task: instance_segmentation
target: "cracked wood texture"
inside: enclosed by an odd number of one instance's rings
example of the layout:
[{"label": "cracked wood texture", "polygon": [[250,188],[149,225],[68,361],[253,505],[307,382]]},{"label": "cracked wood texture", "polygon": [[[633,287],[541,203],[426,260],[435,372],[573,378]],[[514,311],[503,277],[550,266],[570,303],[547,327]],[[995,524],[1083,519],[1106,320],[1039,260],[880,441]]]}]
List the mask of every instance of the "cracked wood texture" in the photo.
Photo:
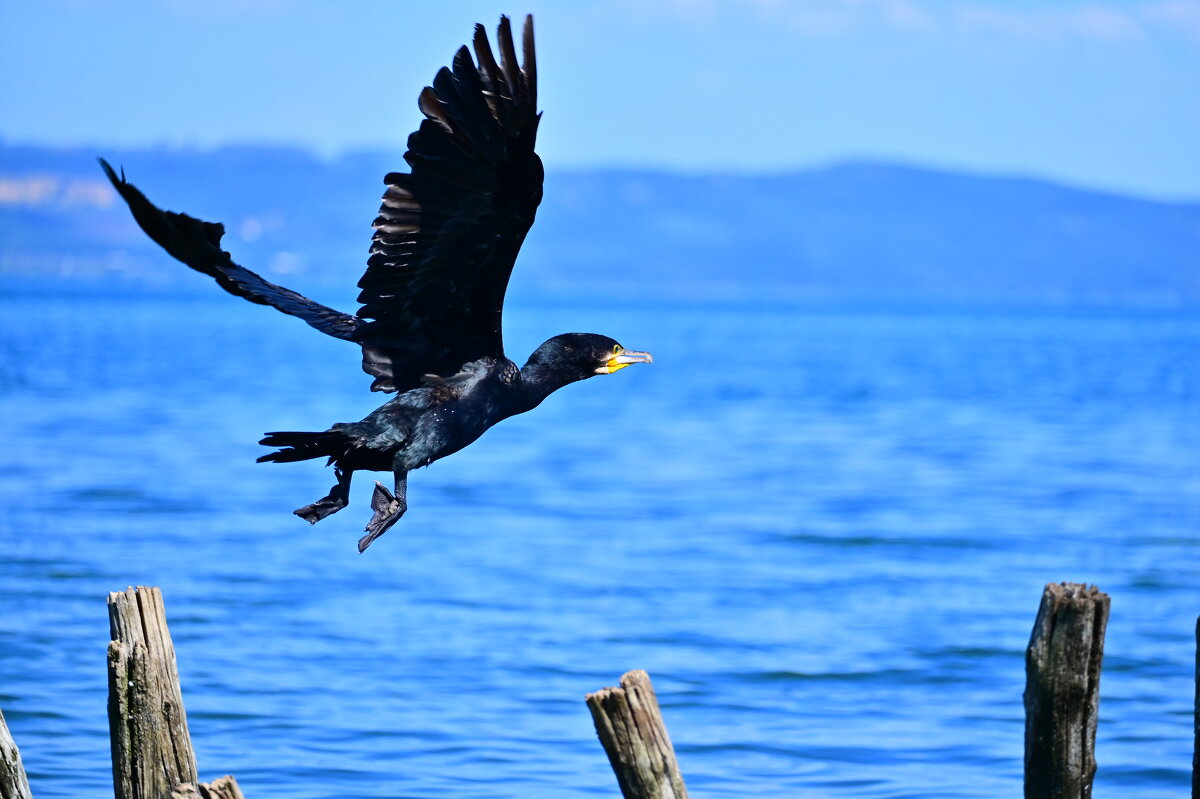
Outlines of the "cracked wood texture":
[{"label": "cracked wood texture", "polygon": [[1105,632],[1111,599],[1095,587],[1066,583],[1046,585],[1026,654],[1027,681],[1024,697],[1026,714],[1025,799],[1089,799],[1096,767],[1094,751],[1099,700],[1099,684]]},{"label": "cracked wood texture", "polygon": [[156,587],[139,587],[109,594],[108,605],[112,641],[108,647],[109,718],[115,795],[116,799],[171,799],[173,790],[182,783],[198,783],[197,770],[182,699],[173,644],[167,626],[161,591]]},{"label": "cracked wood texture", "polygon": [[171,795],[171,799],[245,799],[234,777],[227,775],[215,780],[211,783],[198,785],[191,783],[184,783],[176,786]]},{"label": "cracked wood texture", "polygon": [[607,754],[625,799],[687,799],[687,793],[650,679],[645,671],[635,670],[622,675],[619,687],[606,687],[586,697],[598,735]]},{"label": "cracked wood texture", "polygon": [[2,711],[0,713],[0,799],[31,799],[32,796],[27,778],[18,749],[5,722]]}]

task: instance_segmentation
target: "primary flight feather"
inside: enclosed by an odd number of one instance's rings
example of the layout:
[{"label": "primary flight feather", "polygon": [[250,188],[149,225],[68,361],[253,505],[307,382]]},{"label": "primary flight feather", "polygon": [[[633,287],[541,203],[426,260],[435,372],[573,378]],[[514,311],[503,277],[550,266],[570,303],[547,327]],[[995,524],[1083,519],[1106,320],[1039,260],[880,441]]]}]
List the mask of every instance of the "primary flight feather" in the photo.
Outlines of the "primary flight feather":
[{"label": "primary flight feather", "polygon": [[361,307],[354,316],[328,308],[236,264],[220,246],[224,226],[159,209],[101,158],[100,164],[144,231],[173,257],[213,278],[228,292],[297,317],[323,333],[361,345],[363,370],[374,378],[370,389],[398,395],[359,422],[334,425],[325,432],[273,432],[260,442],[279,449],[258,460],[284,462],[328,457],[338,479],[327,496],[294,512],[312,524],[347,506],[352,475],[357,470],[393,471],[394,490],[377,483],[371,500],[373,516],[358,544],[361,552],[406,512],[407,472],[464,448],[500,420],[534,408],[553,391],[573,382],[653,359],[648,353],[626,350],[613,339],[596,334],[570,333],[553,337],[538,347],[521,368],[504,355],[501,324],[504,296],[515,260],[542,198],[543,166],[534,149],[539,119],[532,17],[526,17],[519,64],[509,19],[502,17],[497,31],[498,61],[482,26],[476,25],[473,43],[475,59],[464,45],[419,95],[418,106],[426,118],[408,140],[408,173],[389,173],[365,272],[359,282]]}]

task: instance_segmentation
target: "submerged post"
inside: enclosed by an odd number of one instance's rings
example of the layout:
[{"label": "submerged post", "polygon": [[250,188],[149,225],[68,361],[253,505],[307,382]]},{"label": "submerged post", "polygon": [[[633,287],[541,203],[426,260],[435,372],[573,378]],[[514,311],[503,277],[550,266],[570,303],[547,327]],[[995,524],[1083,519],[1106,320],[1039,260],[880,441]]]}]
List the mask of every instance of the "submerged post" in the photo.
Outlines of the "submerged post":
[{"label": "submerged post", "polygon": [[1110,598],[1093,586],[1063,583],[1046,585],[1026,654],[1027,682],[1024,697],[1026,715],[1025,758],[1025,799],[1089,799],[1096,768],[1094,751],[1099,698],[1099,684],[1105,631],[1109,612]]},{"label": "submerged post", "polygon": [[112,641],[108,649],[109,718],[115,795],[117,799],[170,799],[173,789],[181,783],[198,783],[197,770],[183,705],[173,644],[167,626],[161,592],[156,587],[139,587],[109,594],[108,605]]},{"label": "submerged post", "polygon": [[604,688],[585,697],[598,734],[610,761],[625,799],[687,799],[687,793],[650,679],[645,671],[635,670],[622,675],[619,687]]},{"label": "submerged post", "polygon": [[32,799],[30,788],[18,749],[5,722],[2,711],[0,714],[0,799]]}]

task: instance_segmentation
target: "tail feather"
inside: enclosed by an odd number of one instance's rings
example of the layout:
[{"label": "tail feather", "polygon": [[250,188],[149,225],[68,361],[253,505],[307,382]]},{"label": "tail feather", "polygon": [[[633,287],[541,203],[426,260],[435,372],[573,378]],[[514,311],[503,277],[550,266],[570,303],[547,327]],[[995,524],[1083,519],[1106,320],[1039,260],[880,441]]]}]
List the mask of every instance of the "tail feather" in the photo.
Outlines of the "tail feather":
[{"label": "tail feather", "polygon": [[351,436],[339,431],[315,432],[284,432],[269,432],[259,443],[267,446],[280,447],[278,451],[259,457],[256,462],[293,462],[324,457],[328,457],[332,462],[344,455],[352,442]]}]

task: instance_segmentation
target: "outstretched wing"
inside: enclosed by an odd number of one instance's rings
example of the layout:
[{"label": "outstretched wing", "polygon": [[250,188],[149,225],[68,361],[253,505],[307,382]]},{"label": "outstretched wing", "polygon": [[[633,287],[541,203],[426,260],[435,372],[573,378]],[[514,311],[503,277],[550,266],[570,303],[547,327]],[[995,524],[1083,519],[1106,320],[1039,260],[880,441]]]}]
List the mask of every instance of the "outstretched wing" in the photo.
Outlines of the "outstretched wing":
[{"label": "outstretched wing", "polygon": [[389,173],[366,272],[359,283],[360,318],[368,320],[354,337],[363,344],[363,370],[375,377],[372,390],[395,391],[418,385],[425,374],[452,375],[465,363],[485,356],[503,356],[501,321],[504,296],[517,253],[533,221],[542,196],[543,168],[534,150],[538,121],[532,16],[526,18],[523,35],[523,64],[518,65],[509,19],[502,17],[498,29],[498,63],[482,26],[476,25],[473,43],[477,65],[464,45],[419,97],[419,106],[426,118],[409,139],[405,159],[412,169],[409,174]]},{"label": "outstretched wing", "polygon": [[299,318],[323,333],[345,340],[356,340],[356,332],[364,323],[361,319],[321,305],[291,290],[269,282],[257,274],[234,263],[229,253],[221,249],[220,242],[224,232],[223,224],[203,221],[188,215],[162,210],[150,203],[143,193],[125,179],[124,172],[119,177],[102,157],[99,162],[115,188],[128,205],[136,221],[148,236],[174,257],[194,269],[215,278],[219,285],[230,293],[258,304],[267,305]]}]

